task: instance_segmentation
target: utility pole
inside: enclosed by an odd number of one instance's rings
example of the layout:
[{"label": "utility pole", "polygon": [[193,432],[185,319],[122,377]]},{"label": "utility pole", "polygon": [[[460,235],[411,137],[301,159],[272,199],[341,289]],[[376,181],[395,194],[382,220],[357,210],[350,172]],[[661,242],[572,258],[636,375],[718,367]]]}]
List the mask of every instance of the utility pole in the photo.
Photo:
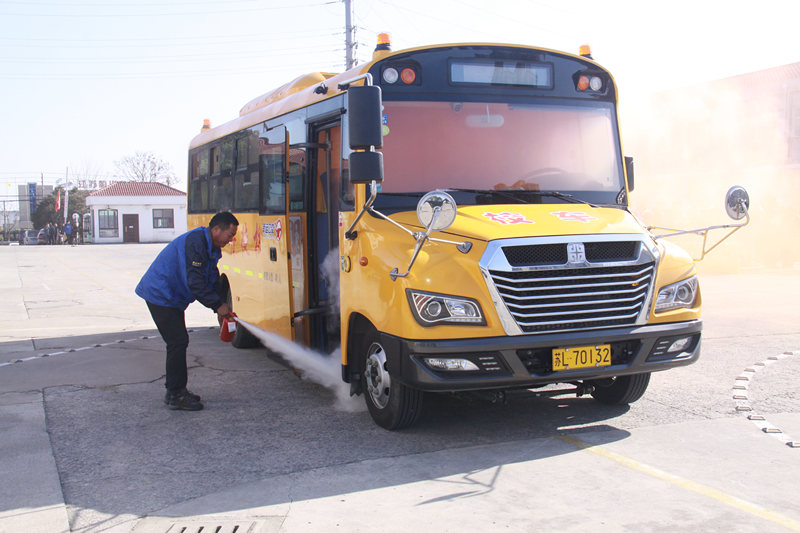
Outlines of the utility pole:
[{"label": "utility pole", "polygon": [[343,0],[345,5],[346,33],[346,70],[348,70],[355,66],[356,62],[354,57],[355,41],[355,28],[352,24],[352,4],[353,0]]}]

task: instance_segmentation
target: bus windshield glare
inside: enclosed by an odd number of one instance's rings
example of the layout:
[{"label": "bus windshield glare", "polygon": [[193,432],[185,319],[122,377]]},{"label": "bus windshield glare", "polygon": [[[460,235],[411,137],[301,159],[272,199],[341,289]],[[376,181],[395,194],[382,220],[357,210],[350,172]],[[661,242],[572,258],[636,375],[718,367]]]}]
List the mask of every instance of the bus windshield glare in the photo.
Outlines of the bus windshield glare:
[{"label": "bus windshield glare", "polygon": [[562,105],[468,102],[426,102],[384,101],[384,170],[383,193],[413,193],[439,189],[469,189],[515,191],[559,191],[600,203],[613,203],[623,186],[613,107],[610,103],[599,102],[577,105]]}]

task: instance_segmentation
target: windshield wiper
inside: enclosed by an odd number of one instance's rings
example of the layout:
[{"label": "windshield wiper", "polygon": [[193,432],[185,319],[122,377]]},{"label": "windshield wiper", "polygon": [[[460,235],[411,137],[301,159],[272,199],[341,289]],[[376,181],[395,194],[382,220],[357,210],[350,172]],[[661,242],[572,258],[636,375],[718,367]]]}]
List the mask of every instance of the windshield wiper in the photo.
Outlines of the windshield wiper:
[{"label": "windshield wiper", "polygon": [[493,196],[497,196],[513,200],[517,203],[525,203],[523,204],[531,203],[526,200],[517,196],[506,190],[484,189],[453,188],[446,188],[445,191],[453,191],[470,193],[477,194],[488,194]]},{"label": "windshield wiper", "polygon": [[564,193],[556,191],[548,191],[544,192],[540,191],[525,191],[542,196],[548,196],[557,198],[569,201],[573,203],[582,203],[590,206],[591,207],[598,207],[598,206],[567,193]]},{"label": "windshield wiper", "polygon": [[542,197],[544,196],[557,198],[568,201],[572,203],[582,203],[594,207],[599,207],[589,202],[581,199],[573,195],[556,191],[541,191],[522,189],[499,189],[501,190],[489,189],[486,190],[480,189],[448,188],[447,191],[456,191],[480,194],[489,194],[506,198],[513,199],[516,203],[531,203],[513,193],[530,194]]}]

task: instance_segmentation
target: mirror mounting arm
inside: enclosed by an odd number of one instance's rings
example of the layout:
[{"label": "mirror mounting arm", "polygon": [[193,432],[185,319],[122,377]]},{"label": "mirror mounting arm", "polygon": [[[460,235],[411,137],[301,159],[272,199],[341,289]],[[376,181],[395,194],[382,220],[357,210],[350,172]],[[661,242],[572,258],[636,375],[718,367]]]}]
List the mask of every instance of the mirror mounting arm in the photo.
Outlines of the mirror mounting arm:
[{"label": "mirror mounting arm", "polygon": [[366,80],[365,81],[365,85],[373,85],[373,78],[370,73],[366,73],[361,75],[345,81],[338,84],[337,88],[341,91],[348,89],[350,85],[362,79]]},{"label": "mirror mounting arm", "polygon": [[[647,227],[648,231],[659,230],[672,232],[659,235],[652,237],[656,240],[667,237],[689,234],[703,235],[702,253],[699,258],[693,258],[694,261],[700,261],[710,252],[734,233],[749,223],[750,219],[747,206],[742,203],[741,207],[746,218],[744,222],[737,224],[732,224],[712,226],[693,230],[676,230],[676,229],[653,226]],[[708,232],[717,229],[731,229],[728,233],[723,236],[707,249]]]},{"label": "mirror mounting arm", "polygon": [[415,262],[422,247],[425,242],[430,236],[430,234],[435,223],[441,213],[441,207],[436,205],[433,209],[432,219],[426,232],[416,232],[412,233],[417,242],[409,264],[405,273],[403,274],[399,274],[399,270],[395,268],[390,272],[390,276],[393,282],[398,277],[407,277],[412,267]]},{"label": "mirror mounting arm", "polygon": [[352,231],[367,210],[372,211],[371,207],[377,196],[377,184],[374,179],[371,183],[371,193],[370,198],[368,198],[358,215],[351,225],[345,233],[345,238],[348,240],[354,240],[357,236],[357,231]]}]

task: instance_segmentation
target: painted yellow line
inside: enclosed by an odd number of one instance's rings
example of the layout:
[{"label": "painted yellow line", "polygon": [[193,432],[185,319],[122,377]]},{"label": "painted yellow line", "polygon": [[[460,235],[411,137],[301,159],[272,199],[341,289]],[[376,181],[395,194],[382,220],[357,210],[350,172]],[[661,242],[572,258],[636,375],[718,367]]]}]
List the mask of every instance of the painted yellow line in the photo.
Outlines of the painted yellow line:
[{"label": "painted yellow line", "polygon": [[230,270],[230,266],[226,264],[223,264],[222,267],[225,270]]},{"label": "painted yellow line", "polygon": [[247,276],[251,276],[251,278],[254,274],[255,273],[251,270],[246,270],[245,273]]},{"label": "painted yellow line", "polygon": [[768,520],[795,531],[800,531],[800,521],[782,515],[759,505],[731,495],[719,490],[681,477],[667,472],[606,449],[600,446],[592,446],[572,436],[563,435],[555,437],[580,449],[610,459],[626,467],[669,482],[679,487],[708,497],[764,519]]},{"label": "painted yellow line", "polygon": [[237,267],[234,267],[233,269],[235,273],[241,273],[241,268]]}]

